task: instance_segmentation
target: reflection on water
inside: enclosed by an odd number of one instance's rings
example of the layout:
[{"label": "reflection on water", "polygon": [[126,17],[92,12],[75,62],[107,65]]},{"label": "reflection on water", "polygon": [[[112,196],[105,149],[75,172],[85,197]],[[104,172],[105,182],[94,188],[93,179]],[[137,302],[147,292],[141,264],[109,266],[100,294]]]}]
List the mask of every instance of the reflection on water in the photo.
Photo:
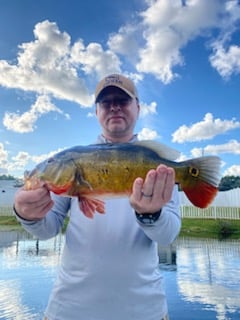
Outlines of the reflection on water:
[{"label": "reflection on water", "polygon": [[14,199],[14,195],[19,188],[14,186],[15,185],[15,181],[13,180],[0,180],[0,205],[1,207],[8,206],[12,207],[13,199]]},{"label": "reflection on water", "polygon": [[[202,319],[233,320],[240,319],[240,241],[229,241],[182,239],[178,239],[171,247],[159,249],[160,267],[164,276],[169,306],[170,320],[198,320]],[[0,320],[41,320],[56,274],[60,259],[64,241],[64,236],[60,235],[53,239],[46,241],[40,241],[34,239],[24,232],[0,232]]]},{"label": "reflection on water", "polygon": [[56,272],[57,267],[59,263],[61,250],[63,243],[63,239],[61,235],[51,240],[38,242],[40,241],[32,238],[24,232],[19,232],[14,231],[10,232],[0,232],[0,319],[5,320],[42,320],[43,314]]},{"label": "reflection on water", "polygon": [[[178,265],[177,278],[178,289],[183,300],[193,303],[200,303],[204,309],[214,311],[218,320],[235,319],[240,319],[240,241],[234,241],[220,242],[216,240],[190,240],[179,239],[177,243],[177,251],[178,255],[177,264]],[[233,313],[237,316],[232,317]]]}]

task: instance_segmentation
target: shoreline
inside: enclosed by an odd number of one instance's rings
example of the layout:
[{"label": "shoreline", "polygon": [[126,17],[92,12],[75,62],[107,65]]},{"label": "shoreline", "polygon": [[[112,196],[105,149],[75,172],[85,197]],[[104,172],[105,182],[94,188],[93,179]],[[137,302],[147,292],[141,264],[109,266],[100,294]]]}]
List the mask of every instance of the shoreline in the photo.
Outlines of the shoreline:
[{"label": "shoreline", "polygon": [[[182,225],[180,233],[178,237],[184,237],[207,238],[218,239],[222,240],[227,239],[240,239],[240,220],[231,220],[209,219],[186,218],[182,218]],[[0,215],[0,231],[8,231],[23,230],[23,228],[14,215]],[[63,230],[63,234],[66,228],[68,221],[66,220]]]}]

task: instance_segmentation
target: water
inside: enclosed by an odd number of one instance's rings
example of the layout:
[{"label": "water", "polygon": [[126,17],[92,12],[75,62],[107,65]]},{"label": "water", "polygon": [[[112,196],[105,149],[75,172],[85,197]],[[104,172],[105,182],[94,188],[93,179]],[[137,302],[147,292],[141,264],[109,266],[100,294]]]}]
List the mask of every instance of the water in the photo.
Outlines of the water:
[{"label": "water", "polygon": [[[168,297],[171,320],[177,319],[186,320],[214,319],[223,320],[240,320],[240,241],[223,241],[204,239],[200,240],[188,239],[183,239],[179,238],[176,244],[177,259],[176,272],[165,272],[166,286]],[[181,316],[177,315],[180,310]]]},{"label": "water", "polygon": [[[178,239],[174,245],[168,248],[160,248],[160,267],[164,277],[169,306],[170,320],[199,320],[203,319],[212,320],[240,320],[240,241],[224,241],[210,240]],[[56,274],[60,260],[64,242],[64,236],[60,235],[53,239],[46,241],[36,241],[23,231],[2,232],[0,234],[0,320],[42,320],[43,314]]]},{"label": "water", "polygon": [[14,187],[15,181],[13,180],[0,180],[0,206],[12,206],[15,194],[18,189],[17,187]]},{"label": "water", "polygon": [[38,242],[40,241],[32,238],[24,232],[20,231],[4,232],[0,232],[0,320],[42,320],[44,311],[53,283],[59,263],[63,242],[61,235],[51,240]]}]

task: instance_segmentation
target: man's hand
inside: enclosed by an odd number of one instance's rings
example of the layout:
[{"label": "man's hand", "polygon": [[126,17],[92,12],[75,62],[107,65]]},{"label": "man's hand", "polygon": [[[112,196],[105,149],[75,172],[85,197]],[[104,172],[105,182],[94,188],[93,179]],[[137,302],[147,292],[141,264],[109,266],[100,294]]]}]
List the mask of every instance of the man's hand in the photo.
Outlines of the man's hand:
[{"label": "man's hand", "polygon": [[46,187],[42,186],[34,190],[27,190],[27,191],[22,188],[18,190],[16,194],[15,193],[14,207],[18,215],[22,218],[28,220],[39,220],[43,218],[44,218],[48,211],[52,208],[53,204],[53,202],[51,198],[50,193]]},{"label": "man's hand", "polygon": [[147,174],[145,180],[141,178],[136,178],[133,184],[133,189],[132,193],[130,197],[130,203],[133,208],[136,212],[140,214],[147,213],[154,213],[160,210],[166,203],[170,201],[174,185],[175,185],[175,172],[173,168],[168,167],[164,165],[159,165],[156,170],[150,170]]}]

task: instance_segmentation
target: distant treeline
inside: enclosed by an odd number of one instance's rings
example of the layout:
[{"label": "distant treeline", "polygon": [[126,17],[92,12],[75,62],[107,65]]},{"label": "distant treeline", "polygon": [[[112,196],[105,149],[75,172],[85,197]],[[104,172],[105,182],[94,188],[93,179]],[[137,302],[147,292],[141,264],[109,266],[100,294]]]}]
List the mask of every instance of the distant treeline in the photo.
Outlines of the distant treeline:
[{"label": "distant treeline", "polygon": [[221,180],[219,186],[219,191],[225,191],[237,188],[240,188],[240,176],[224,176]]},{"label": "distant treeline", "polygon": [[16,178],[15,177],[10,175],[7,175],[3,174],[5,175],[0,175],[0,180],[16,180]]}]

